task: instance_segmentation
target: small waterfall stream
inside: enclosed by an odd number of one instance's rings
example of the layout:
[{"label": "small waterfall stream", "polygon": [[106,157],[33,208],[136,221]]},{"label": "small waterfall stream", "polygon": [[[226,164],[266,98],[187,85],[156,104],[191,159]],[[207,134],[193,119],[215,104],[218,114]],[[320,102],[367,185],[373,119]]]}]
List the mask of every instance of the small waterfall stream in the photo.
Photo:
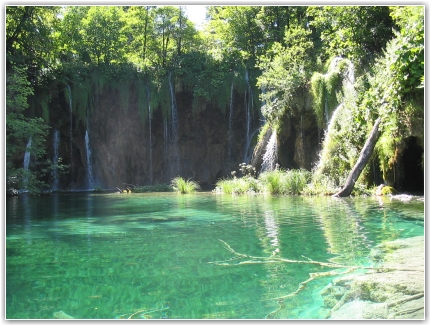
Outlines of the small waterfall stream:
[{"label": "small waterfall stream", "polygon": [[153,182],[153,161],[152,142],[152,118],[151,114],[150,97],[150,91],[148,85],[146,88],[147,92],[148,109],[148,113],[149,133],[149,144],[150,164],[150,183],[152,186]]},{"label": "small waterfall stream", "polygon": [[88,187],[89,189],[93,189],[94,187],[94,182],[92,168],[91,156],[92,154],[90,146],[90,142],[88,129],[87,128],[85,135],[86,156],[87,162],[87,173]]},{"label": "small waterfall stream", "polygon": [[[252,95],[252,91],[249,80],[249,73],[247,68],[245,71],[245,79],[247,86],[247,90],[245,94],[245,98],[246,116],[246,138],[247,148],[249,145],[250,141],[250,137],[251,117],[251,113]],[[247,154],[246,152],[245,155]]]},{"label": "small waterfall stream", "polygon": [[[352,62],[348,60],[348,65],[346,70],[341,77],[342,77],[342,83],[344,99],[333,111],[329,119],[325,130],[324,131],[324,143],[328,142],[332,133],[336,132],[337,124],[344,114],[343,110],[351,108],[348,107],[349,103],[354,101],[356,96],[356,92],[354,88],[355,79],[354,70],[354,66]],[[339,57],[335,57],[330,64],[329,71],[335,69],[341,60],[346,60]],[[324,161],[324,153],[323,151],[320,153],[320,157],[316,169],[319,170],[325,165],[326,161]],[[324,147],[327,147],[323,143],[323,150],[328,150]],[[350,100],[345,101],[346,97]]]},{"label": "small waterfall stream", "polygon": [[267,144],[265,153],[264,154],[262,159],[263,159],[261,168],[261,172],[269,171],[273,171],[275,169],[277,161],[277,154],[278,150],[277,137],[276,130],[272,130],[272,133],[270,138]]},{"label": "small waterfall stream", "polygon": [[169,138],[168,133],[168,124],[167,120],[164,120],[163,122],[163,126],[164,144],[164,153],[167,159],[168,145]]},{"label": "small waterfall stream", "polygon": [[172,72],[170,71],[168,76],[169,78],[169,85],[171,97],[171,121],[172,139],[174,142],[177,138],[178,134],[178,126],[177,109],[175,93],[174,87],[172,81]]},{"label": "small waterfall stream", "polygon": [[58,169],[59,149],[59,145],[60,139],[58,130],[57,129],[54,133],[53,146],[54,151],[53,160],[53,168],[52,172],[53,178],[52,190],[56,191],[58,190],[59,180]]},{"label": "small waterfall stream", "polygon": [[23,167],[25,172],[24,176],[24,180],[25,188],[27,187],[28,179],[28,175],[31,157],[31,153],[30,153],[32,142],[32,137],[30,137],[26,147],[26,151],[24,155]]},{"label": "small waterfall stream", "polygon": [[228,158],[231,163],[232,158],[231,154],[233,141],[233,114],[234,94],[234,84],[232,80],[231,89],[230,103],[229,112],[229,116],[228,135]]},{"label": "small waterfall stream", "polygon": [[70,149],[70,159],[71,165],[73,162],[73,139],[72,135],[73,127],[73,113],[72,98],[72,94],[70,86],[67,83],[67,94],[69,109],[69,115],[70,127],[69,131]]},{"label": "small waterfall stream", "polygon": [[251,111],[252,111],[254,105],[253,98],[253,93],[249,78],[249,72],[247,68],[245,71],[245,79],[247,87],[245,94],[246,121],[246,140],[245,144],[243,162],[247,163],[250,162],[252,156],[251,143],[252,139],[259,130],[257,129],[251,133],[252,117]]},{"label": "small waterfall stream", "polygon": [[175,91],[172,79],[172,72],[170,71],[168,75],[169,85],[171,97],[171,136],[170,140],[172,145],[171,150],[172,155],[170,158],[171,161],[169,163],[170,175],[172,176],[179,172],[180,166],[179,159],[180,161],[178,146],[178,130],[179,128],[178,124],[177,107],[176,102]]}]

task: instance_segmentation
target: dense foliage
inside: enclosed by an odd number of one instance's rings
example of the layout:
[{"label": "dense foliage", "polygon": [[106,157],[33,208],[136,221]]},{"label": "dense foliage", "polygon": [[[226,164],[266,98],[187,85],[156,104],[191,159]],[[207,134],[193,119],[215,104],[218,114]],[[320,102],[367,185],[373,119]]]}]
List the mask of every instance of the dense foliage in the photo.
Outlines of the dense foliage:
[{"label": "dense foliage", "polygon": [[[147,119],[146,107],[150,105],[154,110],[162,108],[165,120],[171,115],[168,96],[170,78],[176,78],[184,89],[192,93],[194,112],[204,108],[204,103],[212,101],[224,111],[229,105],[231,89],[255,97],[253,109],[259,110],[270,128],[279,132],[287,119],[302,114],[307,93],[313,97],[312,111],[320,129],[328,129],[330,115],[336,117],[326,133],[319,174],[315,179],[331,178],[326,181],[338,185],[357,157],[370,125],[377,116],[383,116],[382,136],[377,145],[377,157],[385,176],[389,177],[396,159],[396,147],[417,123],[423,125],[424,49],[424,6],[207,6],[207,26],[199,32],[187,16],[184,6],[6,6],[6,171],[8,180],[22,184],[14,186],[23,190],[22,181],[29,178],[23,176],[22,161],[30,136],[33,142],[30,148],[33,164],[27,172],[37,181],[47,181],[47,174],[56,162],[40,167],[46,157],[44,142],[49,133],[49,84],[55,84],[73,99],[73,113],[84,122],[94,105],[91,94],[99,95],[106,86],[118,90],[125,115],[128,105],[129,86],[132,82],[147,90],[137,99],[142,118]],[[354,91],[346,91],[344,82],[347,66],[347,61],[355,67]],[[341,57],[343,63],[330,70],[330,62]],[[342,102],[342,110],[335,111]]]}]

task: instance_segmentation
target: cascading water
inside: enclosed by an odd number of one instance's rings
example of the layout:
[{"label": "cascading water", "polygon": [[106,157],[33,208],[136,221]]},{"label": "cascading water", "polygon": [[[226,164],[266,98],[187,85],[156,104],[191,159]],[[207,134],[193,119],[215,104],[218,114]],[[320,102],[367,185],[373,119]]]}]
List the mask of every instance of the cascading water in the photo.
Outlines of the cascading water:
[{"label": "cascading water", "polygon": [[268,171],[272,171],[275,169],[277,161],[278,144],[277,143],[277,135],[275,130],[272,130],[272,134],[267,144],[265,154],[264,154],[262,159],[263,159],[261,168],[261,172]]},{"label": "cascading water", "polygon": [[60,138],[58,129],[54,132],[53,147],[54,151],[53,160],[53,168],[52,172],[53,178],[52,190],[56,191],[57,190],[58,190],[59,179],[58,170],[59,148],[59,142]]},{"label": "cascading water", "polygon": [[171,145],[172,143],[171,151],[172,153],[171,160],[169,163],[171,177],[180,170],[179,164],[178,139],[178,124],[177,109],[175,93],[174,86],[172,80],[172,72],[170,71],[168,75],[169,85],[171,96]]},{"label": "cascading water", "polygon": [[[329,70],[335,70],[339,64],[343,60],[347,60],[347,67],[346,71],[342,74],[342,84],[343,88],[344,98],[351,98],[355,97],[355,92],[354,85],[355,81],[354,68],[353,63],[349,60],[338,57],[335,57],[330,64]],[[331,124],[337,111],[342,109],[345,103],[340,103],[336,109],[335,109],[329,122],[327,115],[327,132],[331,128],[330,124]]]},{"label": "cascading water", "polygon": [[87,173],[88,187],[89,189],[93,189],[94,187],[94,182],[92,169],[91,156],[92,152],[91,151],[90,145],[89,134],[88,130],[86,130],[85,137],[86,154],[87,162]]},{"label": "cascading water", "polygon": [[31,156],[30,151],[32,143],[32,137],[30,137],[26,147],[26,151],[24,155],[23,167],[25,172],[24,176],[24,180],[25,188],[27,187],[28,179],[28,175],[30,163]]},{"label": "cascading water", "polygon": [[247,163],[251,160],[252,155],[252,151],[250,147],[251,146],[251,142],[258,129],[253,131],[251,135],[252,116],[251,111],[253,108],[254,103],[253,100],[253,93],[249,78],[249,72],[247,68],[245,71],[245,80],[247,85],[247,89],[245,93],[245,97],[246,119],[246,138],[243,161]]},{"label": "cascading water", "polygon": [[150,162],[150,183],[152,186],[153,180],[153,162],[152,143],[152,118],[151,114],[150,97],[150,91],[148,86],[146,87],[147,93],[148,109],[149,137],[149,142]]},{"label": "cascading water", "polygon": [[[250,110],[251,112],[252,95],[252,91],[249,80],[249,73],[247,68],[245,71],[245,79],[247,86],[247,90],[245,96],[246,117],[246,138],[247,148],[248,148],[250,140],[250,133],[251,117]],[[247,154],[246,152],[245,155]]]},{"label": "cascading water", "polygon": [[231,154],[233,138],[233,116],[234,92],[234,85],[232,80],[231,89],[230,103],[229,112],[229,122],[228,141],[228,156],[230,162],[232,159]]},{"label": "cascading water", "polygon": [[348,67],[344,75],[343,84],[347,91],[353,91],[354,93],[355,75],[354,70],[354,66],[352,62],[348,60]]},{"label": "cascading water", "polygon": [[67,91],[69,110],[69,115],[70,127],[69,131],[70,149],[70,161],[72,165],[73,159],[73,151],[72,147],[73,141],[72,133],[73,127],[73,113],[72,98],[72,94],[71,89],[69,85],[67,85]]},{"label": "cascading water", "polygon": [[176,103],[175,92],[172,81],[172,72],[170,71],[168,77],[169,75],[169,85],[171,97],[171,115],[172,139],[174,142],[177,138],[178,132],[178,127],[177,108]]},{"label": "cascading water", "polygon": [[[347,60],[347,67],[342,76],[342,81],[343,95],[344,99],[334,110],[327,124],[327,127],[324,133],[324,142],[329,142],[330,140],[331,134],[335,133],[341,120],[350,115],[349,111],[350,109],[349,105],[355,101],[356,96],[356,92],[354,88],[355,79],[353,63],[348,60],[337,57],[332,60],[329,69],[332,70],[336,69],[338,64],[343,60]],[[327,159],[327,155],[325,152],[326,145],[324,143],[323,147],[323,151],[321,151],[319,161],[317,165],[316,170],[321,170],[325,164]],[[349,99],[346,102],[345,99]]]},{"label": "cascading water", "polygon": [[169,141],[168,132],[168,122],[165,120],[164,119],[163,126],[164,144],[164,152],[166,157],[167,157],[168,145],[168,139]]}]

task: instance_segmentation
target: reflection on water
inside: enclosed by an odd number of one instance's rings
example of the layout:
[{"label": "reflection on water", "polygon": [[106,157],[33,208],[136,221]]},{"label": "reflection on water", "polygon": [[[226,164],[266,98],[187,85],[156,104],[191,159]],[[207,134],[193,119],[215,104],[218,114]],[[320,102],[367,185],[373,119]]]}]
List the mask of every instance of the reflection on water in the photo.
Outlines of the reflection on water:
[{"label": "reflection on water", "polygon": [[268,238],[270,239],[270,245],[275,247],[278,246],[278,227],[275,220],[274,215],[272,210],[269,210],[264,212],[264,219],[267,237]]},{"label": "reflection on water", "polygon": [[[398,238],[423,235],[424,203],[416,200],[407,203],[384,200],[380,202],[373,198],[337,199],[322,197],[302,197],[226,196],[201,193],[194,195],[178,195],[174,193],[124,195],[84,193],[80,194],[57,194],[39,197],[25,196],[6,198],[6,318],[48,319],[60,311],[79,319],[165,318],[180,319],[262,319],[270,314],[278,318],[321,319],[325,316],[320,291],[332,278],[320,278],[309,283],[303,291],[283,303],[282,313],[272,313],[279,308],[277,298],[297,290],[299,284],[308,278],[310,272],[323,272],[331,269],[316,265],[295,263],[237,264],[239,260],[223,243],[227,243],[234,251],[251,256],[269,256],[273,254],[284,259],[299,260],[330,261],[353,265],[367,265],[372,262],[367,259],[370,249],[381,242]],[[210,264],[214,261],[229,261],[229,266]]]}]

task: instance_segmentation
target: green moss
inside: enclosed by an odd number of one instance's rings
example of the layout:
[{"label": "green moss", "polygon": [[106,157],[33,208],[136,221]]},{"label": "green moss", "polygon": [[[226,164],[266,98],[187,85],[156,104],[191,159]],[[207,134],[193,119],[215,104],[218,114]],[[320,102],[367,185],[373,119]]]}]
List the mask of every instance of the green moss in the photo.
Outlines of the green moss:
[{"label": "green moss", "polygon": [[311,77],[311,89],[313,101],[313,106],[314,112],[316,116],[318,126],[323,129],[324,123],[325,98],[325,79],[323,75],[317,72]]}]

